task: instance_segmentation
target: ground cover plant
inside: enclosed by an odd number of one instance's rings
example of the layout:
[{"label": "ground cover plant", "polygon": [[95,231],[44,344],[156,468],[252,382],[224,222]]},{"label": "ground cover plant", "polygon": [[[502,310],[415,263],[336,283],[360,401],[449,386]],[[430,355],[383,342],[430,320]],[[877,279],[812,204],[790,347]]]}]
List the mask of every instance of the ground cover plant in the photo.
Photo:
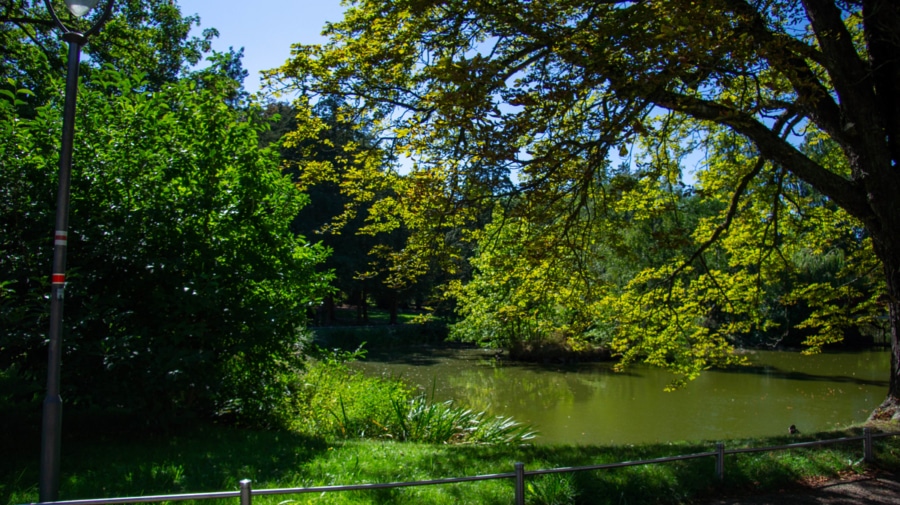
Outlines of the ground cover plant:
[{"label": "ground cover plant", "polygon": [[[588,446],[516,444],[448,444],[400,443],[390,440],[332,440],[286,431],[260,431],[213,425],[187,427],[167,433],[141,433],[139,422],[94,417],[74,420],[64,440],[61,498],[70,499],[226,490],[236,490],[241,479],[252,479],[254,489],[407,481],[511,472],[515,462],[524,462],[527,470],[629,461],[711,451],[713,442],[657,444],[630,446]],[[718,496],[789,488],[804,480],[862,472],[870,468],[900,470],[900,440],[893,438],[876,439],[877,466],[867,467],[861,463],[861,444],[853,443],[769,453],[728,456],[723,483],[714,478],[714,458],[528,478],[526,487],[527,503],[681,503]],[[511,503],[514,483],[507,479],[398,489],[254,497],[258,504],[295,503]],[[38,442],[35,424],[5,432],[0,463],[0,503],[10,505],[37,501]],[[804,440],[856,435],[858,428],[792,437],[725,441],[727,447],[774,445]],[[218,500],[233,505],[237,500]]]},{"label": "ground cover plant", "polygon": [[[426,394],[417,394],[394,378],[368,377],[347,364],[364,352],[316,349],[317,357],[298,378],[280,411],[294,419],[269,430],[241,428],[231,424],[199,423],[194,420],[163,425],[124,412],[76,411],[68,414],[63,442],[61,500],[236,490],[243,479],[250,479],[254,489],[307,487],[416,481],[512,472],[517,461],[530,470],[603,464],[709,452],[715,447],[712,441],[613,446],[542,445],[529,428],[510,419],[473,411],[451,403],[437,403]],[[526,483],[527,503],[683,503],[715,496],[783,489],[800,483],[876,469],[900,470],[900,438],[881,438],[876,441],[877,466],[864,466],[860,442],[770,453],[728,455],[724,482],[715,479],[715,459],[710,457],[651,465],[529,477]],[[0,505],[30,503],[38,500],[39,419],[37,411],[24,412],[0,404],[0,455]],[[290,503],[452,503],[505,504],[511,502],[515,490],[511,478],[404,488],[290,495]],[[861,427],[838,431],[761,439],[724,441],[727,448],[771,446],[802,441],[859,435]],[[256,504],[273,505],[284,503],[284,496],[255,496]],[[234,500],[218,500],[222,504],[236,505]]]}]

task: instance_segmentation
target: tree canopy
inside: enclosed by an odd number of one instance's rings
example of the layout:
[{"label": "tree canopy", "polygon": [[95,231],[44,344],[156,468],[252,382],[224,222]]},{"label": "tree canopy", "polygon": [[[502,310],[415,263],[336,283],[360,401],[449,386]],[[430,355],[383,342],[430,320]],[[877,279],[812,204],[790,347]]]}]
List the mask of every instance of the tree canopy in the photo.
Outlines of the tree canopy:
[{"label": "tree canopy", "polygon": [[[330,275],[316,271],[326,252],[291,232],[290,224],[307,199],[282,171],[276,149],[259,147],[260,135],[270,127],[258,105],[248,102],[242,91],[240,53],[207,54],[211,66],[194,72],[186,67],[201,56],[202,42],[186,39],[194,18],[182,18],[175,4],[164,2],[123,2],[102,36],[92,39],[79,92],[72,178],[67,297],[64,319],[62,396],[70,406],[121,409],[142,414],[151,422],[163,423],[187,416],[233,416],[259,425],[278,421],[274,414],[302,362],[306,311],[322,297]],[[65,74],[54,69],[59,45],[34,17],[41,15],[31,2],[4,3],[3,36],[7,38],[0,95],[0,311],[0,406],[38,400],[46,373],[47,299],[62,114],[62,84]]]},{"label": "tree canopy", "polygon": [[[676,157],[657,155],[639,170],[637,184],[648,188],[614,204],[647,215],[657,188],[683,183],[686,151],[705,160],[693,168],[699,190],[719,193],[721,211],[697,224],[695,252],[671,259],[667,272],[644,273],[633,318],[653,320],[651,331],[626,336],[632,340],[619,350],[627,357],[633,348],[651,359],[661,347],[660,365],[685,364],[689,373],[729,358],[727,336],[741,327],[717,333],[694,322],[670,333],[687,319],[646,312],[680,291],[697,306],[679,313],[702,316],[706,304],[737,307],[735,294],[773,280],[760,258],[791,257],[782,245],[792,217],[839,223],[845,240],[856,241],[851,250],[870,251],[882,265],[884,294],[876,303],[890,315],[893,352],[890,399],[900,396],[897,331],[900,318],[900,207],[893,201],[900,187],[897,164],[900,159],[900,56],[900,6],[889,0],[818,0],[610,1],[554,0],[538,2],[403,0],[363,0],[351,2],[343,21],[328,26],[326,45],[296,47],[294,56],[275,75],[304,94],[340,96],[349,115],[365,110],[395,149],[414,160],[412,171],[392,205],[408,210],[407,220],[420,236],[447,240],[450,230],[479,230],[489,221],[496,203],[533,222],[549,208],[568,211],[563,229],[576,222],[581,211],[613,195],[614,157],[680,151]],[[749,277],[731,293],[711,276],[711,244],[719,239],[739,243],[750,239],[772,254],[743,259]],[[740,215],[749,204],[764,221],[742,227]],[[812,245],[807,253],[822,258],[829,239]],[[867,259],[860,257],[853,268],[866,272]]]}]

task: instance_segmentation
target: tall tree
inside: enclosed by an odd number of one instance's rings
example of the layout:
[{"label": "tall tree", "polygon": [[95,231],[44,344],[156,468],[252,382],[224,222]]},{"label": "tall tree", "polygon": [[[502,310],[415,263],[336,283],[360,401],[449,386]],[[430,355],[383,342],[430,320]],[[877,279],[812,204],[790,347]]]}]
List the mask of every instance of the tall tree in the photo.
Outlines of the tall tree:
[{"label": "tall tree", "polygon": [[[887,410],[900,403],[900,207],[894,202],[900,188],[900,38],[900,5],[891,0],[814,0],[610,1],[556,0],[541,2],[401,0],[362,0],[351,4],[344,20],[329,27],[330,42],[324,46],[299,47],[280,73],[296,81],[298,89],[338,95],[358,106],[380,113],[381,126],[396,133],[409,152],[427,162],[418,166],[439,180],[428,197],[471,207],[504,190],[520,193],[535,206],[572,194],[575,203],[597,179],[603,180],[609,149],[629,137],[663,135],[648,128],[644,118],[653,111],[664,110],[695,119],[698,136],[721,126],[750,143],[751,150],[727,169],[733,199],[738,202],[764,167],[778,167],[814,188],[862,224],[883,267],[893,352]],[[838,147],[839,161],[825,165],[800,149],[800,136],[821,136]],[[496,170],[518,173],[517,186],[497,185]]]},{"label": "tall tree", "polygon": [[[100,68],[107,63],[122,72],[146,75],[142,82],[150,89],[155,89],[182,76],[190,66],[197,64],[209,49],[211,39],[219,35],[215,29],[205,29],[199,38],[190,36],[191,29],[200,22],[198,16],[183,16],[177,4],[170,0],[128,0],[114,2],[114,15],[101,31],[91,38],[91,42],[82,49],[88,57],[84,58],[82,76],[88,81],[91,68]],[[4,0],[0,6],[0,46],[3,58],[0,62],[0,77],[4,81],[2,86],[7,86],[6,79],[13,78],[20,89],[28,89],[36,94],[34,103],[44,103],[53,89],[49,81],[65,75],[66,63],[64,44],[42,0]],[[70,26],[77,27],[83,22],[70,17],[63,3],[58,1],[55,8]]]},{"label": "tall tree", "polygon": [[[300,102],[297,108],[271,103],[268,110],[287,116],[290,124],[280,124],[279,128],[288,127],[281,150],[285,163],[285,170],[310,196],[311,204],[303,209],[293,224],[295,231],[313,240],[319,240],[333,251],[324,266],[335,272],[335,284],[340,300],[357,306],[360,320],[367,320],[367,306],[369,297],[391,313],[391,321],[396,323],[401,297],[414,291],[416,282],[396,272],[397,262],[391,260],[402,250],[405,231],[398,220],[380,223],[383,213],[371,212],[381,204],[392,200],[397,175],[392,169],[391,154],[377,146],[365,119],[346,115],[342,101],[326,97],[308,109],[310,114],[301,113],[306,109]],[[325,323],[334,319],[333,302],[326,304]]]}]

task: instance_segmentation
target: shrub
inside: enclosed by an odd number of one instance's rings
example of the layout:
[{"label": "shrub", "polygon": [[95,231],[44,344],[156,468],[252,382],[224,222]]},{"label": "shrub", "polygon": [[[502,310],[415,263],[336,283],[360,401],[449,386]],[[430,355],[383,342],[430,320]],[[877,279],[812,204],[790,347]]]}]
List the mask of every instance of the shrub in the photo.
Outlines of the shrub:
[{"label": "shrub", "polygon": [[[72,188],[63,352],[66,376],[61,386],[66,404],[82,409],[103,408],[134,412],[157,424],[192,416],[230,415],[252,423],[265,423],[287,387],[283,380],[299,365],[298,332],[305,308],[316,301],[328,276],[316,273],[316,265],[323,260],[324,248],[309,245],[292,233],[289,224],[307,199],[280,171],[277,152],[258,148],[257,135],[267,127],[252,111],[239,111],[225,106],[231,82],[207,79],[202,87],[188,79],[171,83],[154,92],[146,92],[147,82],[111,71],[95,71],[92,85],[81,89]],[[56,102],[38,108],[33,118],[17,117],[15,108],[0,99],[0,265],[0,371],[17,366],[10,380],[41,383],[46,374],[46,295],[50,262],[47,236],[53,215],[61,113]],[[31,400],[28,388],[14,384],[10,401],[22,405]]]}]

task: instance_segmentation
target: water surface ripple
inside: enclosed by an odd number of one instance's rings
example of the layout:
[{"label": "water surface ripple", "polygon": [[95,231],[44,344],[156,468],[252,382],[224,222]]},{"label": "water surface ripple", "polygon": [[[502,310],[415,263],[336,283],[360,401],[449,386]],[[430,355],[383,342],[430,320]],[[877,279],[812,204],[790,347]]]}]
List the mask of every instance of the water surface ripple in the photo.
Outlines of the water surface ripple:
[{"label": "water surface ripple", "polygon": [[434,394],[437,401],[451,399],[466,406],[533,424],[540,432],[538,443],[619,444],[689,440],[711,440],[787,434],[790,424],[809,432],[841,427],[864,420],[886,395],[890,353],[879,351],[847,352],[804,356],[795,352],[749,351],[751,366],[706,372],[686,387],[673,393],[663,391],[673,376],[659,369],[636,366],[623,373],[614,372],[610,363],[567,365],[513,364],[492,359],[493,353],[472,349],[421,349],[387,354],[371,353],[365,361],[354,364],[368,374],[399,377],[412,385]]}]

